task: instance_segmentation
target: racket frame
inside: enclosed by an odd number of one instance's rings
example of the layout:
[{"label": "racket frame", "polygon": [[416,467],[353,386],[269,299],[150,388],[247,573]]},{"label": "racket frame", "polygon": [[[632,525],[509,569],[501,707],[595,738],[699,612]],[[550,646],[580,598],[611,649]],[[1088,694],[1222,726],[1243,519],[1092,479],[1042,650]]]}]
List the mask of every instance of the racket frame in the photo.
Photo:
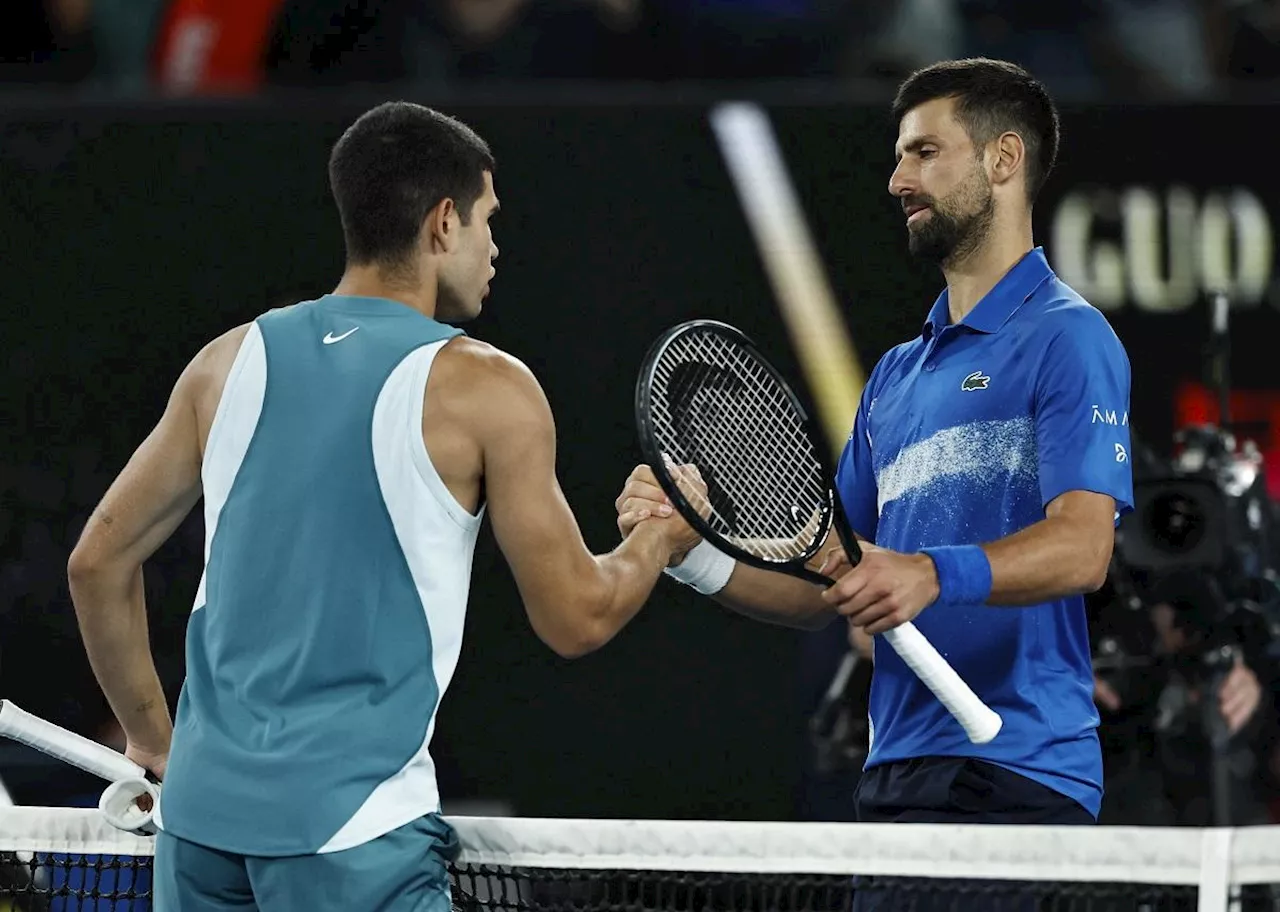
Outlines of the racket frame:
[{"label": "racket frame", "polygon": [[[852,566],[861,559],[861,549],[844,513],[829,462],[824,454],[824,437],[790,385],[745,333],[723,322],[707,319],[699,319],[678,324],[664,331],[650,347],[644,358],[637,378],[634,406],[639,442],[643,457],[676,510],[700,535],[718,549],[751,566],[770,571],[785,573],[825,587],[832,585],[834,580],[809,569],[806,565],[819,551],[834,526]],[[797,557],[784,561],[772,561],[753,554],[728,540],[701,516],[671,476],[654,431],[652,402],[655,374],[663,353],[680,338],[693,333],[709,333],[721,336],[751,357],[776,383],[800,419],[803,431],[814,449],[825,490],[819,521],[819,531],[810,547]]]}]

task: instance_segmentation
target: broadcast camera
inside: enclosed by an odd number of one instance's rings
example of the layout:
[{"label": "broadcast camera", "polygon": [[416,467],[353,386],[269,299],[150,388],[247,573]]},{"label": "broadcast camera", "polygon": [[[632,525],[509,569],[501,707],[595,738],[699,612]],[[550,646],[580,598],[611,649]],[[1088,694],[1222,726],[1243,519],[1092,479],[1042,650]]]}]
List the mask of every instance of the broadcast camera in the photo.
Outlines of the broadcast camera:
[{"label": "broadcast camera", "polygon": [[1142,652],[1142,621],[1122,620],[1124,614],[1142,614],[1144,605],[1165,604],[1174,607],[1177,626],[1200,655],[1207,672],[1241,648],[1268,650],[1280,637],[1280,516],[1266,489],[1262,456],[1253,441],[1240,442],[1230,430],[1227,323],[1229,308],[1225,294],[1214,297],[1210,364],[1218,389],[1222,427],[1204,425],[1182,429],[1175,436],[1173,457],[1164,461],[1134,440],[1133,447],[1134,509],[1118,527],[1110,581],[1115,598],[1125,609],[1115,631],[1106,631],[1094,650],[1101,669],[1117,665],[1120,658]]},{"label": "broadcast camera", "polygon": [[1239,447],[1231,434],[1211,426],[1185,429],[1176,436],[1177,453],[1165,463],[1148,454],[1134,471],[1134,508],[1117,530],[1110,584],[1114,598],[1109,619],[1103,619],[1095,647],[1095,666],[1103,677],[1150,665],[1156,651],[1156,633],[1146,612],[1151,605],[1164,604],[1174,608],[1174,622],[1187,646],[1182,656],[1170,659],[1184,673],[1202,680],[1243,652],[1266,654],[1280,641],[1280,577],[1277,573],[1277,545],[1280,541],[1277,511],[1266,492],[1260,455],[1252,442]]},{"label": "broadcast camera", "polygon": [[[1215,817],[1227,819],[1226,755],[1231,738],[1215,699],[1199,699],[1198,694],[1215,694],[1234,665],[1242,658],[1260,677],[1280,659],[1280,514],[1267,494],[1261,454],[1251,440],[1241,443],[1229,429],[1198,425],[1177,432],[1173,455],[1165,460],[1133,441],[1134,509],[1118,527],[1104,610],[1095,613],[1092,623],[1095,674],[1117,697],[1124,710],[1104,719],[1104,742],[1109,725],[1112,744],[1154,737],[1155,744],[1133,749],[1174,759],[1192,739],[1206,741],[1214,762]],[[1215,316],[1216,366],[1224,425],[1228,426],[1224,297]]]}]

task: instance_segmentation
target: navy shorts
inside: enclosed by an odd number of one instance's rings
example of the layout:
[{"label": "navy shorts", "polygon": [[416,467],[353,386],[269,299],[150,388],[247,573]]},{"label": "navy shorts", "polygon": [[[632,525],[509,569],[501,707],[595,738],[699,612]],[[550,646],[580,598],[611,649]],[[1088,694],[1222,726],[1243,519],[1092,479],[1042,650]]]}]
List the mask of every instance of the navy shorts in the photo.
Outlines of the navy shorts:
[{"label": "navy shorts", "polygon": [[[859,823],[1011,824],[1018,825],[1093,825],[1097,820],[1078,802],[1041,784],[996,765],[973,759],[940,757],[915,759],[883,765],[864,771],[857,788],[855,802]],[[925,912],[947,910],[987,912],[994,908],[1016,912],[1038,910],[1040,901],[1028,894],[1025,884],[992,881],[956,881],[936,882],[867,876],[856,880],[853,912],[885,912],[910,909]]]}]

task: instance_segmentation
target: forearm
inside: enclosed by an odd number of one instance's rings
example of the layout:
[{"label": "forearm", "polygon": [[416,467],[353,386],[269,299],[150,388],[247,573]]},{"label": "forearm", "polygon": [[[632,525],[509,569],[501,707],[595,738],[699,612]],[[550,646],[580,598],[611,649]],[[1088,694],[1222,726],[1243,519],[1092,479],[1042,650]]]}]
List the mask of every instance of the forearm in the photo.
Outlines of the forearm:
[{"label": "forearm", "polygon": [[821,587],[789,575],[760,569],[736,561],[732,574],[724,588],[712,596],[714,600],[733,611],[755,620],[788,627],[807,629],[820,629],[836,617],[835,611],[820,598]]},{"label": "forearm", "polygon": [[1010,536],[982,546],[991,565],[992,591],[986,603],[998,606],[1019,606],[1035,604],[1056,598],[1094,591],[1104,582],[1114,540],[1113,536],[1098,536],[1065,517],[1049,517]]},{"label": "forearm", "polygon": [[165,697],[151,653],[146,613],[142,570],[139,566],[133,572],[73,571],[69,578],[71,594],[90,665],[109,704],[130,743],[153,753],[167,753],[172,733],[172,725]]},{"label": "forearm", "polygon": [[646,529],[630,536],[610,553],[591,556],[583,547],[579,555],[549,555],[540,562],[542,572],[536,575],[525,574],[521,590],[530,621],[539,638],[563,658],[577,658],[601,648],[632,620],[646,602],[670,558],[670,549],[660,535]]},{"label": "forearm", "polygon": [[607,638],[613,636],[635,616],[650,596],[670,557],[670,552],[661,536],[646,529],[629,537],[611,552],[594,558],[603,582],[603,598],[596,597],[595,621]]}]

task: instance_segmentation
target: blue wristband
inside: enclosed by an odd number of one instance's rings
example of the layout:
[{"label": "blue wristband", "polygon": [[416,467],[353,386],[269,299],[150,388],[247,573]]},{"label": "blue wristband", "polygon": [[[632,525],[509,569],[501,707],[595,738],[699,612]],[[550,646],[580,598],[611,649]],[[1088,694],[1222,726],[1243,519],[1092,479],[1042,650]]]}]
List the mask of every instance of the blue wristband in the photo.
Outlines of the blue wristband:
[{"label": "blue wristband", "polygon": [[939,583],[940,592],[935,605],[982,605],[990,595],[992,586],[992,575],[989,560],[981,547],[977,545],[944,546],[921,549],[934,561]]}]

